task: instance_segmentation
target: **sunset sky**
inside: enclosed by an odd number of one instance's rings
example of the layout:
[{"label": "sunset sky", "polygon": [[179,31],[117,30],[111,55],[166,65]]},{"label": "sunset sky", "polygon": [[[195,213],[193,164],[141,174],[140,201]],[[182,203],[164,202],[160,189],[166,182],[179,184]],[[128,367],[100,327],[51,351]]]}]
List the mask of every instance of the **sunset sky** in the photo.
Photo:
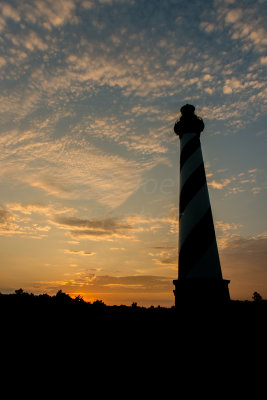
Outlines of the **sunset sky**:
[{"label": "sunset sky", "polygon": [[0,292],[9,293],[20,287],[29,292],[54,294],[60,289],[73,296],[81,295],[87,301],[101,299],[107,304],[129,304],[172,306],[174,301],[172,280],[177,278],[179,159],[179,139],[172,131],[181,106],[187,103],[196,105],[196,114],[203,118],[205,126],[201,139],[223,276],[231,281],[229,286],[231,299],[251,299],[255,290],[267,299],[267,201],[266,158],[267,94],[266,76],[267,58],[267,3],[263,0],[0,0],[0,191]]}]

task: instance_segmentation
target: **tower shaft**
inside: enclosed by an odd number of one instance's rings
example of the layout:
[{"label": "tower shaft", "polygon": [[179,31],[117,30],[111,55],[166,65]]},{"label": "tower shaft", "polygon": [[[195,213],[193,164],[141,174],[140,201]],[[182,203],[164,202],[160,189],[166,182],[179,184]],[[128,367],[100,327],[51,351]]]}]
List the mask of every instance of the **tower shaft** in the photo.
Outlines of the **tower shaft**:
[{"label": "tower shaft", "polygon": [[213,220],[203,159],[200,140],[200,133],[204,128],[204,122],[194,114],[194,106],[186,105],[181,108],[182,116],[179,121],[175,124],[174,130],[180,139],[180,182],[179,205],[179,267],[178,280],[174,280],[175,290],[174,290],[176,306],[182,303],[195,302],[223,302],[230,299],[228,288],[229,281],[223,280]]},{"label": "tower shaft", "polygon": [[180,151],[180,174],[179,219],[179,279],[188,279],[192,278],[203,279],[222,279],[222,276],[218,251],[209,196],[199,135],[196,133],[187,133],[181,136]]}]

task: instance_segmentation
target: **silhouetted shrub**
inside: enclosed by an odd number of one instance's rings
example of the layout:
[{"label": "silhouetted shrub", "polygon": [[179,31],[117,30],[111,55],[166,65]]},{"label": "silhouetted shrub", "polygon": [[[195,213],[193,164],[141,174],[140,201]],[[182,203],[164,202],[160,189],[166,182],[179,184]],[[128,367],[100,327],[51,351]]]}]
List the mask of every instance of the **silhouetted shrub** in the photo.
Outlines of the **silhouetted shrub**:
[{"label": "silhouetted shrub", "polygon": [[253,297],[254,302],[261,302],[263,300],[261,295],[257,292],[255,291],[253,294],[252,299]]},{"label": "silhouetted shrub", "polygon": [[81,295],[77,295],[79,296],[76,296],[74,300],[73,299],[74,303],[85,304],[85,302],[82,296]]},{"label": "silhouetted shrub", "polygon": [[104,302],[101,300],[96,300],[93,302],[93,306],[96,307],[105,307],[106,306]]},{"label": "silhouetted shrub", "polygon": [[61,291],[63,290],[59,290],[56,295],[56,301],[62,303],[72,303],[73,301],[73,299],[67,294],[63,292]]}]

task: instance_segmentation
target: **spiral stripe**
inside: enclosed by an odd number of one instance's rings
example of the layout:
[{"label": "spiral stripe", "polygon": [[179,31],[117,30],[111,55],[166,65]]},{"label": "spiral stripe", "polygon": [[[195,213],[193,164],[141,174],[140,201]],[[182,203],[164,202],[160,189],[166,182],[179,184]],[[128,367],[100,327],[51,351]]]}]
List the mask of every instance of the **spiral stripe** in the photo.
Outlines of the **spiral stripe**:
[{"label": "spiral stripe", "polygon": [[200,146],[186,161],[183,166],[180,173],[180,192],[184,184],[188,179],[189,177],[199,165],[203,163],[203,160],[201,151]]},{"label": "spiral stripe", "polygon": [[184,213],[180,216],[180,224],[179,245],[179,249],[181,248],[185,240],[196,225],[204,215],[207,211],[209,207],[209,199],[207,189],[205,185],[204,185],[193,198],[190,202],[186,208]]},{"label": "spiral stripe", "polygon": [[195,170],[184,184],[184,185],[181,190],[180,195],[180,218],[189,203],[200,189],[201,189],[202,186],[206,184],[206,179],[204,167],[203,163],[201,163]]},{"label": "spiral stripe", "polygon": [[184,164],[191,155],[198,149],[199,149],[200,143],[199,137],[198,136],[194,136],[189,142],[185,144],[181,150],[180,161],[180,170],[182,170]]},{"label": "spiral stripe", "polygon": [[194,227],[190,233],[187,237],[180,250],[179,255],[179,265],[183,266],[179,277],[182,279],[186,277],[197,262],[200,258],[207,250],[210,246],[215,236],[213,225],[212,216],[210,206],[207,211],[198,223]]}]

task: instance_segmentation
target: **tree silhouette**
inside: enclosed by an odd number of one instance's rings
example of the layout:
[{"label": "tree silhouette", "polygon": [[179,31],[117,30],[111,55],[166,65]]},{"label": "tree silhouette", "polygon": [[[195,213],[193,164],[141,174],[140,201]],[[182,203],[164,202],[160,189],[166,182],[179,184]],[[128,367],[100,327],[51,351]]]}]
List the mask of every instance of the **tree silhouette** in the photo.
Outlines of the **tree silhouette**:
[{"label": "tree silhouette", "polygon": [[74,302],[77,303],[81,304],[85,303],[85,302],[82,296],[80,295],[79,295],[75,297]]},{"label": "tree silhouette", "polygon": [[15,294],[18,295],[26,294],[22,288],[15,290]]},{"label": "tree silhouette", "polygon": [[63,292],[61,291],[63,290],[59,290],[56,295],[56,300],[62,303],[69,303],[73,301],[71,297],[67,294]]},{"label": "tree silhouette", "polygon": [[253,294],[252,299],[253,297],[254,302],[258,302],[262,301],[262,297],[259,293],[255,291]]},{"label": "tree silhouette", "polygon": [[103,307],[106,306],[104,302],[103,301],[98,299],[99,300],[95,300],[93,303],[93,306],[99,307]]}]

